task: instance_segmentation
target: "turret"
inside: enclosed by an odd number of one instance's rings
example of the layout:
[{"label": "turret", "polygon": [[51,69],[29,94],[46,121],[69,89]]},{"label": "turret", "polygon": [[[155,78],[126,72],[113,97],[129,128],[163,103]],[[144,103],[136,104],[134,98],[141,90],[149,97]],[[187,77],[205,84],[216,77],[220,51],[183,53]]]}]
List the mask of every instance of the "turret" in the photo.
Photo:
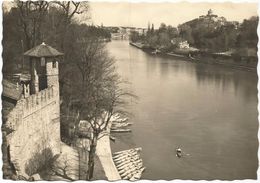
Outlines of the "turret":
[{"label": "turret", "polygon": [[30,94],[34,94],[51,86],[54,88],[54,91],[57,95],[59,92],[59,81],[58,76],[59,72],[58,67],[58,63],[59,57],[63,55],[63,54],[43,42],[43,43],[25,52],[24,55],[29,57],[30,65],[30,73],[31,77],[30,88]]},{"label": "turret", "polygon": [[213,13],[212,9],[209,9],[208,12],[208,16],[214,15],[213,14]]}]

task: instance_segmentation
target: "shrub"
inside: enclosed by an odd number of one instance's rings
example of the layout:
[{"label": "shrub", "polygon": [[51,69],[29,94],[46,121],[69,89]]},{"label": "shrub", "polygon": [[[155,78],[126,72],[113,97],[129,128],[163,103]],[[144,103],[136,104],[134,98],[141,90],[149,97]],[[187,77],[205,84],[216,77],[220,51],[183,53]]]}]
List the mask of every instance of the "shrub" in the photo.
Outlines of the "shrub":
[{"label": "shrub", "polygon": [[33,156],[28,162],[26,165],[25,170],[25,171],[29,176],[33,176],[32,175],[40,172],[46,169],[50,169],[53,166],[54,160],[55,159],[53,154],[50,148],[46,148],[39,152],[36,152]]}]

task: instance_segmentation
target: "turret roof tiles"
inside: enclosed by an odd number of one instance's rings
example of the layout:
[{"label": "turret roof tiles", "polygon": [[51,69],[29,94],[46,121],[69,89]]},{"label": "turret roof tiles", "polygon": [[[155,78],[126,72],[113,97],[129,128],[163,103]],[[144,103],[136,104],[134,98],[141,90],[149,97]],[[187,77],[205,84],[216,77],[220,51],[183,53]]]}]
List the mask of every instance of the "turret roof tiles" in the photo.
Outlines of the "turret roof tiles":
[{"label": "turret roof tiles", "polygon": [[64,54],[60,52],[48,45],[43,42],[43,43],[29,50],[24,53],[25,56],[34,57],[54,57],[63,55]]}]

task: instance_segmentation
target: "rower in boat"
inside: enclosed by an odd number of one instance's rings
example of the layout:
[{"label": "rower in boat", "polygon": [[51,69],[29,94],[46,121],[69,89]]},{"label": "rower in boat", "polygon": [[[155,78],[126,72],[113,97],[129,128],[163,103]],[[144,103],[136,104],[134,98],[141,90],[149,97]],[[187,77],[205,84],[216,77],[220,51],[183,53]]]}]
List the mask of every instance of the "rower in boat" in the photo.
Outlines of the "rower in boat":
[{"label": "rower in boat", "polygon": [[176,156],[179,158],[183,157],[182,156],[182,152],[181,148],[177,148],[176,151]]}]

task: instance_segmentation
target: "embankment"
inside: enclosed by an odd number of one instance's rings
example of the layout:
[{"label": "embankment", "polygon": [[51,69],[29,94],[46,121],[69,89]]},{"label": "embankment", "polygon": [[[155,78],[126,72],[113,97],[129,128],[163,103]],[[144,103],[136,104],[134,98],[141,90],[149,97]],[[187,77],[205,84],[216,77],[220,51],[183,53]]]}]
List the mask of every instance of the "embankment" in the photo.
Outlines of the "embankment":
[{"label": "embankment", "polygon": [[[113,181],[120,180],[121,178],[115,165],[112,158],[112,154],[111,149],[109,135],[104,135],[103,137],[99,139],[97,143],[97,147],[96,152],[100,160],[101,164],[102,165],[106,176],[108,180],[109,181]],[[110,130],[112,123],[110,122],[107,129],[107,131],[110,135]]]},{"label": "embankment", "polygon": [[256,71],[258,62],[257,58],[247,57],[237,57],[231,56],[219,55],[203,52],[192,53],[192,57],[190,54],[182,54],[173,52],[169,53],[160,52],[156,54],[154,54],[154,49],[148,47],[141,43],[134,43],[130,42],[129,44],[135,47],[144,51],[149,54],[166,57],[171,58],[177,58],[184,61],[188,61],[196,63],[212,64],[221,65],[233,68],[245,70],[250,71]]}]

